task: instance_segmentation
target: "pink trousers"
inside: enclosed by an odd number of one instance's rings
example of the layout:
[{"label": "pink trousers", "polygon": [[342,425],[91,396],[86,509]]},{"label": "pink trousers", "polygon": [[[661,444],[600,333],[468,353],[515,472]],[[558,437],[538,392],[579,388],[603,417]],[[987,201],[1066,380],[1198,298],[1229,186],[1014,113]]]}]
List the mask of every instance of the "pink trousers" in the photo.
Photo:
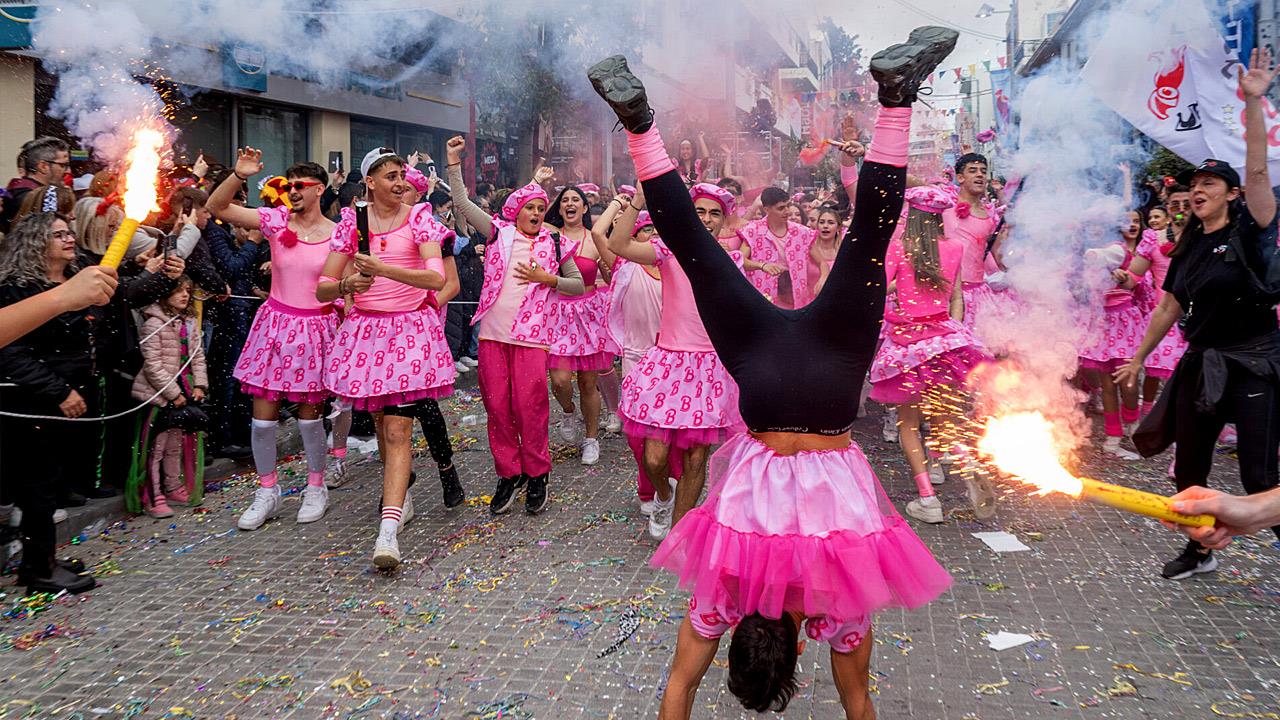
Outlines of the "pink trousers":
[{"label": "pink trousers", "polygon": [[[644,450],[645,438],[640,435],[633,435],[629,434],[625,436],[634,455],[638,466],[637,484],[637,495],[640,500],[645,502],[655,499],[655,489],[645,472],[644,459]],[[670,447],[668,459],[669,476],[678,480],[682,477],[683,469],[683,451],[675,447]]]},{"label": "pink trousers", "polygon": [[548,474],[552,468],[549,447],[548,351],[542,348],[533,348],[482,339],[479,343],[478,380],[484,406],[488,415],[488,436],[497,476],[505,478],[524,474],[531,477]]}]

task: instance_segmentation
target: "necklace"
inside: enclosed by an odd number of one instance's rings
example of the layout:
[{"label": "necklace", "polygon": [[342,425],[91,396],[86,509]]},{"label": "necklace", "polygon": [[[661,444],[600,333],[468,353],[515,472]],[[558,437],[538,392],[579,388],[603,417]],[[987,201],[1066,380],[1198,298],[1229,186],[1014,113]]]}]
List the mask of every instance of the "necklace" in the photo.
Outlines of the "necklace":
[{"label": "necklace", "polygon": [[[380,251],[385,252],[387,245],[387,236],[392,229],[399,217],[400,213],[400,208],[398,207],[391,218],[385,231],[379,232],[376,226],[381,224],[374,222],[375,226],[373,234],[380,238]],[[378,220],[376,213],[371,211],[370,216],[371,222],[374,221]]]},{"label": "necklace", "polygon": [[[300,236],[300,241],[306,244],[311,244],[310,239],[313,233],[321,227],[324,223],[323,219],[321,222],[317,223],[306,229]],[[303,230],[303,228],[297,228],[293,230],[295,235],[299,235],[299,230]]]}]

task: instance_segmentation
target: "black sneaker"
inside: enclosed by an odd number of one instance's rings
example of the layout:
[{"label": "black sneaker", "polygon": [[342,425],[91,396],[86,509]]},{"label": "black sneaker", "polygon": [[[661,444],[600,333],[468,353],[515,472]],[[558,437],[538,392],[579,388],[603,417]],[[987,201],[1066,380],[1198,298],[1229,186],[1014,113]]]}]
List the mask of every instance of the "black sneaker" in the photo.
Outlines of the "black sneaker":
[{"label": "black sneaker", "polygon": [[546,474],[535,477],[528,478],[528,488],[526,492],[526,512],[530,514],[537,514],[542,512],[546,507],[549,500],[549,496],[547,490],[547,482],[548,476]]},{"label": "black sneaker", "polygon": [[77,558],[69,558],[59,558],[55,560],[55,564],[73,573],[78,574],[85,572],[87,568],[83,561]]},{"label": "black sneaker", "polygon": [[920,85],[954,49],[959,34],[952,29],[935,26],[924,26],[911,31],[908,42],[891,46],[876,53],[871,59],[870,72],[879,85],[879,102],[886,107],[909,107],[917,98]]},{"label": "black sneaker", "polygon": [[462,486],[455,466],[451,464],[448,468],[440,470],[440,477],[443,493],[443,498],[446,508],[453,508],[463,503],[466,496]]},{"label": "black sneaker", "polygon": [[588,71],[587,75],[594,89],[611,107],[617,115],[619,121],[628,132],[639,134],[648,130],[652,126],[653,112],[648,103],[646,90],[640,80],[632,74],[623,55],[613,55],[595,64]]},{"label": "black sneaker", "polygon": [[501,515],[510,512],[516,490],[525,485],[525,479],[523,475],[499,479],[490,504],[491,515]]},{"label": "black sneaker", "polygon": [[74,594],[86,592],[96,587],[96,581],[93,576],[77,574],[63,567],[59,564],[55,564],[48,577],[33,577],[19,574],[18,585],[25,585],[30,593],[39,592],[57,593],[63,591]]},{"label": "black sneaker", "polygon": [[1167,579],[1176,580],[1186,579],[1194,575],[1212,572],[1218,568],[1218,561],[1211,551],[1202,551],[1196,544],[1189,544],[1178,557],[1164,565],[1162,572],[1162,576]]}]

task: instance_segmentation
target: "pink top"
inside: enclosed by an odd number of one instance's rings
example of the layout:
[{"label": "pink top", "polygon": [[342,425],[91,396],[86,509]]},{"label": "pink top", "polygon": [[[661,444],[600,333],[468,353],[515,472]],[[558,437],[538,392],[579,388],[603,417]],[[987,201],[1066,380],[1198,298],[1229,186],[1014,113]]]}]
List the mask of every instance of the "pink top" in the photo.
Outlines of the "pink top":
[{"label": "pink top", "polygon": [[613,273],[613,291],[609,317],[609,328],[625,351],[642,352],[655,345],[661,326],[663,300],[662,281],[652,277],[644,266],[618,258]]},{"label": "pink top", "polygon": [[1163,285],[1172,259],[1161,250],[1164,241],[1165,233],[1148,229],[1143,232],[1142,238],[1136,250],[1136,254],[1149,260],[1151,264],[1150,271],[1157,298],[1163,294]]},{"label": "pink top", "polygon": [[527,242],[513,242],[511,248],[511,257],[506,266],[501,288],[493,305],[485,316],[481,319],[478,339],[495,341],[512,344],[511,333],[516,315],[524,298],[527,285],[521,285],[515,276],[514,269],[520,263],[528,264],[530,256],[531,244]]},{"label": "pink top", "polygon": [[927,317],[949,312],[952,289],[960,274],[965,251],[964,246],[954,240],[942,239],[939,243],[939,256],[943,278],[948,280],[946,286],[939,287],[927,282],[918,281],[910,261],[904,254],[901,241],[895,239],[890,244],[886,254],[885,262],[887,281],[896,284],[896,310],[899,315],[915,318]]},{"label": "pink top", "polygon": [[[320,303],[316,298],[316,287],[330,252],[330,243],[326,239],[320,242],[304,243],[287,227],[291,212],[287,207],[272,208],[260,207],[258,213],[261,231],[269,242],[272,260],[272,276],[270,297],[281,304],[300,309],[312,311],[323,309],[329,303]],[[287,244],[282,238],[290,240]]]},{"label": "pink top", "polygon": [[657,256],[654,264],[661,272],[662,306],[660,330],[656,344],[663,349],[694,352],[709,352],[714,350],[698,312],[689,279],[664,242],[656,237],[652,240]]},{"label": "pink top", "polygon": [[584,257],[579,254],[574,254],[573,259],[579,270],[582,276],[585,287],[584,297],[590,295],[595,292],[597,279],[598,269],[597,262],[593,259]]},{"label": "pink top", "polygon": [[[822,261],[821,265],[814,260],[811,254],[807,256],[807,285],[811,296],[816,296],[817,292],[817,285],[821,277],[821,268],[824,264],[829,274],[834,263],[834,259]],[[815,246],[818,240],[815,235],[814,242]],[[812,245],[809,252],[812,252],[813,247]]]},{"label": "pink top", "polygon": [[[428,269],[426,262],[421,255],[420,245],[427,242],[439,244],[445,241],[451,242],[456,234],[434,219],[429,204],[421,203],[412,207],[405,224],[386,233],[371,233],[369,253],[389,265],[416,270]],[[433,291],[415,287],[384,277],[376,277],[368,291],[355,295],[355,305],[357,309],[375,312],[405,312],[422,308]],[[355,210],[343,207],[340,221],[331,240],[331,250],[353,257],[357,251]]]},{"label": "pink top", "polygon": [[735,251],[740,250],[744,242],[744,239],[740,231],[735,231],[732,235],[726,236],[722,235],[718,239],[722,246],[729,250]]},{"label": "pink top", "polygon": [[965,283],[980,283],[985,281],[984,269],[987,244],[998,222],[997,218],[990,208],[986,208],[987,217],[981,219],[974,213],[963,219],[958,216],[956,208],[951,208],[942,213],[945,234],[947,238],[958,241],[963,245],[964,255],[961,267],[961,281]]},{"label": "pink top", "polygon": [[[1121,307],[1134,302],[1136,287],[1133,289],[1127,289],[1110,283],[1104,293],[1104,307],[1108,308]],[[1119,269],[1127,270],[1131,264],[1135,255],[1125,247],[1125,258]],[[1123,245],[1123,241],[1121,241],[1118,245]]]},{"label": "pink top", "polygon": [[778,237],[769,228],[767,218],[762,218],[745,225],[739,233],[751,251],[751,259],[755,262],[766,264],[776,263],[786,267],[792,283],[792,305],[785,304],[785,298],[779,298],[778,278],[760,270],[748,272],[748,278],[756,288],[773,302],[780,302],[785,307],[801,307],[810,300],[806,268],[808,252],[816,233],[808,227],[788,221],[786,236]]}]

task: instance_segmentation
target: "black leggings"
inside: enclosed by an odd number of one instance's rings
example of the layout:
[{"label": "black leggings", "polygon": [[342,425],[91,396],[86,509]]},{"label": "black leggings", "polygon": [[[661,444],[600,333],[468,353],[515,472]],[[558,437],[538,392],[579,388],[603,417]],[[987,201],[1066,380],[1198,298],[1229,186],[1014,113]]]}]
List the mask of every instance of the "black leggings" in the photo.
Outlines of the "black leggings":
[{"label": "black leggings", "polygon": [[416,418],[420,424],[432,457],[439,469],[447,469],[452,463],[453,450],[449,436],[447,424],[436,400],[428,398],[416,402],[400,405],[384,406],[383,413],[387,416]]},{"label": "black leggings", "polygon": [[885,290],[884,255],[902,209],[907,169],[865,161],[859,173],[855,210],[848,234],[842,242],[828,280],[819,296],[810,304],[794,311],[775,307],[755,289],[697,217],[689,192],[675,170],[643,182],[646,200],[657,230],[690,280],[698,311],[716,352],[740,388],[740,410],[749,430],[838,434],[847,430],[856,416],[862,384],[874,355],[883,313]]},{"label": "black leggings", "polygon": [[[1195,485],[1206,486],[1218,438],[1225,424],[1235,422],[1238,436],[1237,454],[1241,483],[1247,494],[1256,494],[1280,485],[1280,388],[1272,381],[1252,373],[1232,360],[1227,360],[1228,375],[1224,394],[1212,414],[1196,410],[1196,400],[1200,390],[1197,383],[1189,380],[1194,376],[1188,373],[1188,381],[1178,383],[1173,410],[1176,414],[1175,480],[1179,491]],[[1280,538],[1280,525],[1272,529]]]}]

